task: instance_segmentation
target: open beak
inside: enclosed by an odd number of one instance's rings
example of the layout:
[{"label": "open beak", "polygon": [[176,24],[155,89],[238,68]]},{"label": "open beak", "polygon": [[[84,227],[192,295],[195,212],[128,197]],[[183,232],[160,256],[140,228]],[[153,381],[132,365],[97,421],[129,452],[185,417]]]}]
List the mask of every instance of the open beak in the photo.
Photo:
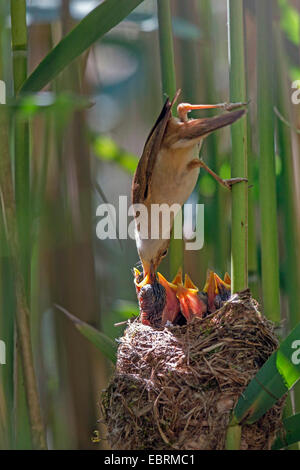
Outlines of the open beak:
[{"label": "open beak", "polygon": [[136,268],[134,268],[134,275],[135,277],[134,282],[136,287],[137,293],[141,290],[141,288],[145,286],[146,284],[150,283],[150,275],[148,272],[145,277],[142,277],[142,273]]},{"label": "open beak", "polygon": [[196,316],[202,318],[207,309],[206,305],[199,296],[199,290],[196,285],[192,282],[191,278],[186,274],[184,284],[183,281],[182,274],[182,270],[180,269],[171,284],[176,286],[176,296],[179,301],[181,312],[189,323],[195,315]]},{"label": "open beak", "polygon": [[216,285],[215,276],[213,271],[209,271],[207,275],[207,279],[203,290],[207,295],[208,301],[208,306],[209,310],[212,314],[216,309],[214,303],[214,301],[216,293]]},{"label": "open beak", "polygon": [[226,271],[224,278],[225,285],[226,284],[230,286],[231,286],[231,279],[228,273]]},{"label": "open beak", "polygon": [[220,296],[220,299],[224,301],[229,299],[231,292],[231,280],[227,272],[224,278],[224,282],[215,272],[214,274],[216,289],[216,294]]},{"label": "open beak", "polygon": [[[224,277],[224,281],[215,273],[209,270],[206,282],[203,291],[207,294],[208,300],[208,308],[210,313],[214,312],[217,309],[216,304],[218,305],[218,301],[224,302],[224,301],[228,300],[231,294],[231,281],[230,277],[227,272]],[[218,299],[215,298],[218,296]]]},{"label": "open beak", "polygon": [[244,102],[240,102],[238,103],[231,103],[209,104],[198,104],[180,103],[177,108],[177,112],[179,119],[183,122],[187,122],[188,120],[187,116],[190,111],[197,110],[218,109],[222,109],[228,111],[232,111],[247,106],[248,103]]},{"label": "open beak", "polygon": [[180,312],[180,305],[176,295],[177,287],[172,281],[172,283],[166,280],[162,274],[158,272],[157,274],[159,283],[165,288],[166,294],[166,301],[162,316],[162,324],[166,324],[167,320],[173,323]]},{"label": "open beak", "polygon": [[134,268],[134,272],[135,278],[134,283],[135,281],[136,288],[138,292],[147,284],[153,284],[156,278],[155,270],[153,265],[154,264],[150,263],[143,262],[143,278],[141,274],[141,273],[138,269]]}]

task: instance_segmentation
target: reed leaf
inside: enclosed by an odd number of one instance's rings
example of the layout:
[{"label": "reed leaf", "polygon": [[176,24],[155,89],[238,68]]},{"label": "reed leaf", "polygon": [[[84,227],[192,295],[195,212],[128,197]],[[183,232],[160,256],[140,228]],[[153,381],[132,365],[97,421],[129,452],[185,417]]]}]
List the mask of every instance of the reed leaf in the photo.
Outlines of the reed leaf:
[{"label": "reed leaf", "polygon": [[28,78],[22,87],[21,92],[30,92],[39,91],[59,74],[62,70],[91,46],[95,42],[119,23],[135,8],[144,0],[106,0],[93,10],[59,42],[41,62]]},{"label": "reed leaf", "polygon": [[292,445],[300,441],[300,413],[289,417],[283,420],[282,424],[283,428],[278,435],[272,447],[272,450],[278,450]]},{"label": "reed leaf", "polygon": [[251,424],[255,422],[264,414],[281,398],[295,385],[300,378],[300,323],[283,342],[277,351],[273,353],[249,384],[239,399],[233,413],[233,418],[236,423],[242,423]]},{"label": "reed leaf", "polygon": [[111,360],[112,363],[116,363],[116,359],[117,349],[116,344],[108,337],[100,331],[92,326],[76,317],[64,308],[56,304],[56,308],[62,312],[72,321],[74,325],[81,334],[89,340],[97,349],[101,351],[104,356]]}]

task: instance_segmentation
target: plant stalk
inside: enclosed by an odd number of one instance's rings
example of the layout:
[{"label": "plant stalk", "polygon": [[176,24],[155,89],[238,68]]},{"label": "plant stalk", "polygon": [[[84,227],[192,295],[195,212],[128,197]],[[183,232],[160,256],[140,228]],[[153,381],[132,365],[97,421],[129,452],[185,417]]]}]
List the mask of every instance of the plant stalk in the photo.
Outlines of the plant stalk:
[{"label": "plant stalk", "polygon": [[24,382],[29,413],[33,446],[36,449],[46,449],[46,440],[42,420],[33,361],[29,320],[30,315],[26,296],[23,276],[20,261],[20,250],[18,240],[16,217],[16,210],[14,197],[10,163],[9,146],[9,126],[7,113],[3,106],[1,106],[0,115],[0,135],[1,147],[0,170],[0,187],[3,217],[5,225],[5,229],[13,264],[15,282],[17,335],[23,371]]},{"label": "plant stalk", "polygon": [[[217,95],[214,72],[214,63],[218,61],[220,52],[215,50],[213,46],[214,39],[217,33],[216,29],[217,27],[213,18],[212,3],[210,0],[198,0],[198,7],[200,19],[200,25],[203,37],[201,51],[202,54],[201,65],[202,72],[201,77],[204,83],[205,95],[204,101],[208,103],[213,103],[222,101]],[[208,223],[211,228],[213,247],[213,265],[220,273],[224,272],[228,269],[229,251],[229,230],[225,230],[228,225],[228,212],[227,208],[228,202],[228,191],[216,183],[216,190],[211,202],[211,207],[208,213],[209,218]],[[219,133],[213,133],[205,139],[207,158],[211,167],[219,174],[225,155],[221,155],[219,143]],[[211,116],[215,115],[214,110],[207,110],[207,116]],[[213,56],[216,60],[211,60]]]},{"label": "plant stalk", "polygon": [[[237,292],[247,288],[248,284],[248,182],[242,182],[232,186],[232,212],[231,261],[232,293]],[[229,36],[230,98],[231,102],[246,102],[246,86],[245,71],[243,3],[241,0],[228,0],[228,14]],[[231,126],[232,146],[232,177],[240,177],[247,178],[248,169],[247,156],[247,124],[246,117],[244,117]]]},{"label": "plant stalk", "polygon": [[273,47],[272,18],[273,4],[272,0],[257,0],[256,4],[257,20],[257,80],[258,94],[257,98],[259,139],[259,177],[260,199],[261,233],[261,251],[262,285],[264,312],[267,317],[275,322],[280,322],[280,298],[279,275],[278,232],[276,194],[275,156],[274,141],[274,112],[273,107],[274,103],[273,96],[274,85],[273,80]]},{"label": "plant stalk", "polygon": [[172,28],[172,21],[170,4],[170,0],[158,0],[157,3],[158,14],[159,34],[160,57],[162,86],[163,96],[167,95],[172,99],[176,92],[176,78],[175,69],[174,52]]},{"label": "plant stalk", "polygon": [[[17,111],[14,117],[14,164],[15,176],[14,181],[15,195],[12,194],[13,188],[11,178],[8,178],[7,187],[8,196],[4,208],[7,221],[7,229],[10,248],[14,269],[16,300],[17,305],[16,318],[17,344],[22,366],[22,371],[32,439],[32,444],[35,449],[46,449],[46,442],[42,420],[34,368],[31,339],[29,307],[30,303],[31,249],[30,190],[30,159],[29,122],[21,119]],[[14,93],[16,97],[27,76],[27,62],[28,48],[26,14],[26,0],[11,0],[10,4],[11,12],[11,26],[13,66]],[[22,433],[26,427],[26,417],[23,402],[23,388],[21,384],[21,374],[19,374],[20,387],[18,392],[18,417],[22,422],[20,439],[23,440]],[[7,174],[10,168],[7,163]],[[16,371],[19,366],[16,362]],[[8,131],[8,123],[6,127]]]},{"label": "plant stalk", "polygon": [[225,448],[227,450],[240,450],[241,440],[241,426],[237,424],[229,424],[227,431],[226,437]]},{"label": "plant stalk", "polygon": [[[27,298],[30,299],[30,199],[30,168],[29,145],[29,128],[28,121],[21,120],[17,114],[14,121],[14,131],[15,135],[14,140],[15,178],[15,196],[18,226],[21,261],[21,265],[24,279]],[[11,0],[11,22],[12,44],[14,92],[16,97],[27,76],[27,50],[28,46],[27,39],[26,10],[26,0]]]},{"label": "plant stalk", "polygon": [[[159,31],[159,40],[160,54],[161,72],[163,99],[168,96],[172,99],[176,92],[176,79],[174,55],[174,50],[172,28],[172,21],[170,4],[170,0],[157,0]],[[172,235],[169,251],[169,270],[171,275],[175,275],[179,266],[183,266],[183,241],[179,239],[174,239]]]}]

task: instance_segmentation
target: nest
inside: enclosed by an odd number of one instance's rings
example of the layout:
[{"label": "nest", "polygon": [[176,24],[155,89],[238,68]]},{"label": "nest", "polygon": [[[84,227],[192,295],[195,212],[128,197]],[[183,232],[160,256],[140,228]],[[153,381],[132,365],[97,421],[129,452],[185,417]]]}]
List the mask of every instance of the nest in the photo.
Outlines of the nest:
[{"label": "nest", "polygon": [[[116,369],[108,388],[102,393],[101,407],[108,431],[107,437],[112,449],[133,450],[141,449],[162,450],[176,449],[181,450],[224,449],[227,429],[232,411],[239,397],[249,382],[268,358],[278,347],[273,325],[259,313],[256,302],[252,298],[248,290],[233,296],[221,309],[202,320],[196,318],[189,324],[182,326],[167,326],[158,330],[144,325],[136,320],[128,326],[120,342]],[[270,449],[276,434],[281,425],[281,416],[285,400],[281,400],[255,424],[242,426],[241,448],[251,450]]]}]

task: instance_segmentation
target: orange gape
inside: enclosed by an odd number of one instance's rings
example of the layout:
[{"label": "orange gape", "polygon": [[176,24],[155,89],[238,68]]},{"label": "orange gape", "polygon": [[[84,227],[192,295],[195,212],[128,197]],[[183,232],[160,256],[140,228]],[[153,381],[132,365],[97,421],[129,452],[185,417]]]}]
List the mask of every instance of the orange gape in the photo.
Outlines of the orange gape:
[{"label": "orange gape", "polygon": [[180,269],[172,282],[168,282],[159,272],[151,284],[142,279],[142,274],[135,268],[135,282],[141,316],[141,322],[147,326],[162,327],[168,322],[174,325],[181,324],[192,321],[194,317],[202,318],[214,312],[222,306],[224,302],[230,298],[230,287],[231,281],[229,275],[226,273],[223,281],[219,276],[211,271],[208,273],[206,283],[202,292],[198,289],[186,273],[184,282],[183,284],[182,270]]}]

